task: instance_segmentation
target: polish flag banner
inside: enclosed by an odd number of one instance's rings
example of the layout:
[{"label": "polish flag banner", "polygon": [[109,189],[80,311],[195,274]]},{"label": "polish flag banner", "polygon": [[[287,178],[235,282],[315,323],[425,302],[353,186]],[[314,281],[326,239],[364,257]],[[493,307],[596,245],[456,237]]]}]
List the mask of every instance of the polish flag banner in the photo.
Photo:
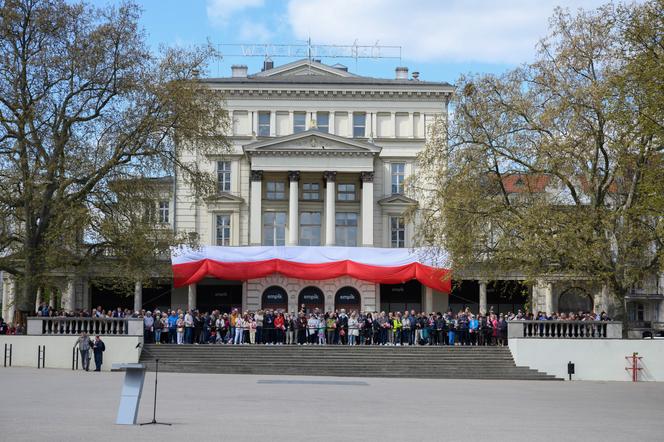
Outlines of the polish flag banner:
[{"label": "polish flag banner", "polygon": [[451,291],[451,270],[432,265],[425,257],[423,250],[401,248],[286,246],[256,246],[238,247],[204,246],[197,249],[187,248],[174,248],[171,252],[172,267],[175,287],[180,287],[196,283],[207,277],[228,280],[242,281],[259,278],[278,273],[288,277],[306,280],[326,280],[344,276],[348,276],[365,281],[384,284],[399,284],[415,279],[424,285],[440,292],[447,293]]}]

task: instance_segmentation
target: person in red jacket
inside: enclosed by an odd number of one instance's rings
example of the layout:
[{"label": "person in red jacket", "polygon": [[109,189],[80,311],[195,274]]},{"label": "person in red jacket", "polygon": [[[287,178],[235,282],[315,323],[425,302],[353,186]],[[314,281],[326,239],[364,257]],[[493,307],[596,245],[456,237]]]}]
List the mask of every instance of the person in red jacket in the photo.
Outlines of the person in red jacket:
[{"label": "person in red jacket", "polygon": [[276,332],[277,339],[276,340],[277,345],[281,345],[284,341],[285,331],[285,322],[283,313],[279,312],[274,320],[274,325]]}]

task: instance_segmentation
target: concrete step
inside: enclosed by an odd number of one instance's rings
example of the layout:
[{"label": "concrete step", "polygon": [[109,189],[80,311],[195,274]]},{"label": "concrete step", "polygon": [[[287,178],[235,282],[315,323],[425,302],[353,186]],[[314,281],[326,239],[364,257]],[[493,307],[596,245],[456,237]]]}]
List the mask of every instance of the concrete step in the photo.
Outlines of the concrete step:
[{"label": "concrete step", "polygon": [[371,346],[325,346],[205,345],[164,345],[146,344],[141,355],[141,363],[153,364],[156,358],[160,360],[160,370],[172,372],[233,374],[370,377],[497,379],[555,380],[555,377],[524,367],[517,367],[507,347],[413,346],[409,347]]}]

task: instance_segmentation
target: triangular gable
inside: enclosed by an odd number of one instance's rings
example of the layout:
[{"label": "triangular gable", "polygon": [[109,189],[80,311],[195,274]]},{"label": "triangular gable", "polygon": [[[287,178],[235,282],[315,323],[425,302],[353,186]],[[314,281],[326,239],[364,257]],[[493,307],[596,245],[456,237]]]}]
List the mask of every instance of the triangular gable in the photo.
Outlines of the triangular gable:
[{"label": "triangular gable", "polygon": [[326,65],[315,61],[311,61],[307,59],[303,59],[270,69],[250,76],[252,78],[272,77],[270,78],[306,75],[314,75],[332,77],[360,77],[356,75],[343,70]]},{"label": "triangular gable", "polygon": [[377,202],[382,206],[408,206],[417,205],[418,203],[417,201],[404,195],[400,194],[395,194],[384,198]]},{"label": "triangular gable", "polygon": [[206,200],[209,204],[212,203],[225,203],[240,204],[244,202],[244,199],[238,196],[225,192],[220,192],[220,193],[207,197]]},{"label": "triangular gable", "polygon": [[360,152],[378,154],[382,148],[371,143],[347,138],[319,131],[315,129],[280,137],[276,137],[256,142],[243,146],[243,150],[247,153],[273,151],[318,151],[341,152]]}]

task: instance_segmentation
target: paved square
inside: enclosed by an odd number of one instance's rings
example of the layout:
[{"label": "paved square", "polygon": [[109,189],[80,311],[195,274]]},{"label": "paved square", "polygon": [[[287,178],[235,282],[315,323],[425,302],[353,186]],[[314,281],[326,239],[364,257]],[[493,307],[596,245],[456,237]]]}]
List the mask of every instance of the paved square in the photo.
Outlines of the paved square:
[{"label": "paved square", "polygon": [[[158,420],[172,423],[173,427],[151,426],[118,426],[114,424],[123,373],[88,373],[49,369],[0,368],[0,441],[160,441],[229,440],[233,441],[396,440],[491,440],[495,441],[574,440],[618,440],[659,441],[664,439],[664,383],[562,382],[338,378],[163,373],[159,378]],[[151,421],[154,375],[148,373],[139,414],[139,422]]]}]

